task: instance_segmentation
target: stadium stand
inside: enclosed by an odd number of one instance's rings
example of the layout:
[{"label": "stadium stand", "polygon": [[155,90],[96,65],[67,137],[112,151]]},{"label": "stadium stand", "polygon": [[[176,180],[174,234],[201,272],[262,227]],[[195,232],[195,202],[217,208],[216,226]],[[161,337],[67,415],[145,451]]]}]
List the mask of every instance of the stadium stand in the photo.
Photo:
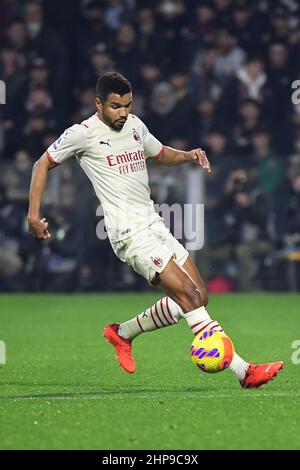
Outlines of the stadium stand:
[{"label": "stadium stand", "polygon": [[[206,175],[205,223],[206,245],[196,256],[197,264],[212,291],[266,289],[300,290],[300,270],[297,255],[300,251],[300,105],[292,99],[292,83],[300,78],[300,4],[294,0],[209,0],[161,0],[157,1],[87,0],[41,1],[3,0],[0,5],[0,79],[6,84],[6,103],[0,106],[0,291],[83,291],[125,289],[149,289],[146,284],[117,260],[108,242],[97,240],[96,227],[100,220],[96,213],[99,204],[88,181],[73,161],[51,173],[44,201],[45,213],[54,234],[52,241],[41,243],[27,234],[26,215],[32,164],[65,128],[86,118],[94,112],[94,89],[97,76],[109,70],[118,70],[132,82],[135,98],[133,112],[141,117],[155,136],[165,144],[184,149],[199,147],[206,149],[214,172]],[[186,173],[192,166],[163,170],[150,163],[149,170],[154,202],[185,203]]]}]

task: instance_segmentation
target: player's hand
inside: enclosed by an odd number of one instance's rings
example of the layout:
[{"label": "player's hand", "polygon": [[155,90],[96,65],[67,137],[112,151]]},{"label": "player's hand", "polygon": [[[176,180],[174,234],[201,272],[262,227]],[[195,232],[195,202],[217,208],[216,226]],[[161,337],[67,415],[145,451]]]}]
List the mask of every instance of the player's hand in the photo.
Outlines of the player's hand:
[{"label": "player's hand", "polygon": [[29,231],[33,236],[38,238],[41,239],[46,240],[51,238],[51,234],[48,230],[48,223],[46,219],[47,218],[37,219],[28,218],[28,225]]},{"label": "player's hand", "polygon": [[189,152],[188,153],[189,159],[200,165],[201,167],[209,172],[211,172],[211,167],[206,155],[206,152],[200,148],[196,149],[194,149]]}]

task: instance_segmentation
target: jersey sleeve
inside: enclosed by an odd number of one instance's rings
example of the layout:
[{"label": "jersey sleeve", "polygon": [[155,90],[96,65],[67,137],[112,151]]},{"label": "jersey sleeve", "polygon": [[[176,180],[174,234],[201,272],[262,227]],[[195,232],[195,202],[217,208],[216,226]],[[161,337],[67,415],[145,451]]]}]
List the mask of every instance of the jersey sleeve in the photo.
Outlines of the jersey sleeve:
[{"label": "jersey sleeve", "polygon": [[163,146],[159,140],[151,134],[145,124],[141,121],[142,125],[142,130],[144,149],[145,158],[152,157],[158,157],[163,149]]},{"label": "jersey sleeve", "polygon": [[75,124],[64,131],[62,135],[47,149],[46,153],[49,160],[54,163],[59,164],[85,150],[86,144],[86,129],[83,125]]}]

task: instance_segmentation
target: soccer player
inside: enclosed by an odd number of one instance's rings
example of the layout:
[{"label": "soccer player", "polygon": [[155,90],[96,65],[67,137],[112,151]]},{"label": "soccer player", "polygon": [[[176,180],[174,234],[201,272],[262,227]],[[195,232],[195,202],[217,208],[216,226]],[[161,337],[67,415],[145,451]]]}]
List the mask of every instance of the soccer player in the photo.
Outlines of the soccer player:
[{"label": "soccer player", "polygon": [[[41,217],[40,210],[42,198],[47,180],[48,171],[74,156],[90,180],[102,204],[107,232],[114,252],[123,262],[127,262],[135,271],[147,279],[150,284],[159,288],[166,295],[152,306],[125,323],[113,323],[105,327],[103,335],[115,348],[120,366],[128,373],[135,372],[135,364],[132,355],[132,341],[140,334],[176,324],[184,318],[194,335],[210,330],[223,331],[218,322],[212,319],[207,311],[208,296],[205,286],[195,265],[185,248],[174,238],[164,224],[161,218],[155,211],[153,202],[150,197],[146,160],[151,157],[159,165],[171,166],[193,161],[210,173],[211,169],[205,151],[198,148],[187,152],[179,151],[161,144],[149,131],[142,121],[136,116],[131,114],[132,90],[131,84],[121,75],[115,72],[105,74],[98,79],[96,87],[96,113],[81,123],[70,126],[46,151],[34,165],[32,175],[28,216],[29,231],[43,241],[50,238],[47,219]],[[283,366],[282,361],[256,365],[246,362],[235,352],[230,367],[244,388],[257,388],[274,378]]]}]

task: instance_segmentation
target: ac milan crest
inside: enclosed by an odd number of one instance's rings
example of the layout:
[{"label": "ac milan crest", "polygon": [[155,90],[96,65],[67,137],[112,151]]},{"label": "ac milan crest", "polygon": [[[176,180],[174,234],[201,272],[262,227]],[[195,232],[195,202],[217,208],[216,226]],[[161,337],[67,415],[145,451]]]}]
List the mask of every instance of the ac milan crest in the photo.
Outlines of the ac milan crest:
[{"label": "ac milan crest", "polygon": [[134,129],[133,130],[133,136],[136,141],[140,144],[142,143],[141,138],[137,131]]},{"label": "ac milan crest", "polygon": [[155,257],[156,258],[152,257],[151,258],[153,262],[157,267],[161,267],[163,264],[163,260],[161,258]]}]

